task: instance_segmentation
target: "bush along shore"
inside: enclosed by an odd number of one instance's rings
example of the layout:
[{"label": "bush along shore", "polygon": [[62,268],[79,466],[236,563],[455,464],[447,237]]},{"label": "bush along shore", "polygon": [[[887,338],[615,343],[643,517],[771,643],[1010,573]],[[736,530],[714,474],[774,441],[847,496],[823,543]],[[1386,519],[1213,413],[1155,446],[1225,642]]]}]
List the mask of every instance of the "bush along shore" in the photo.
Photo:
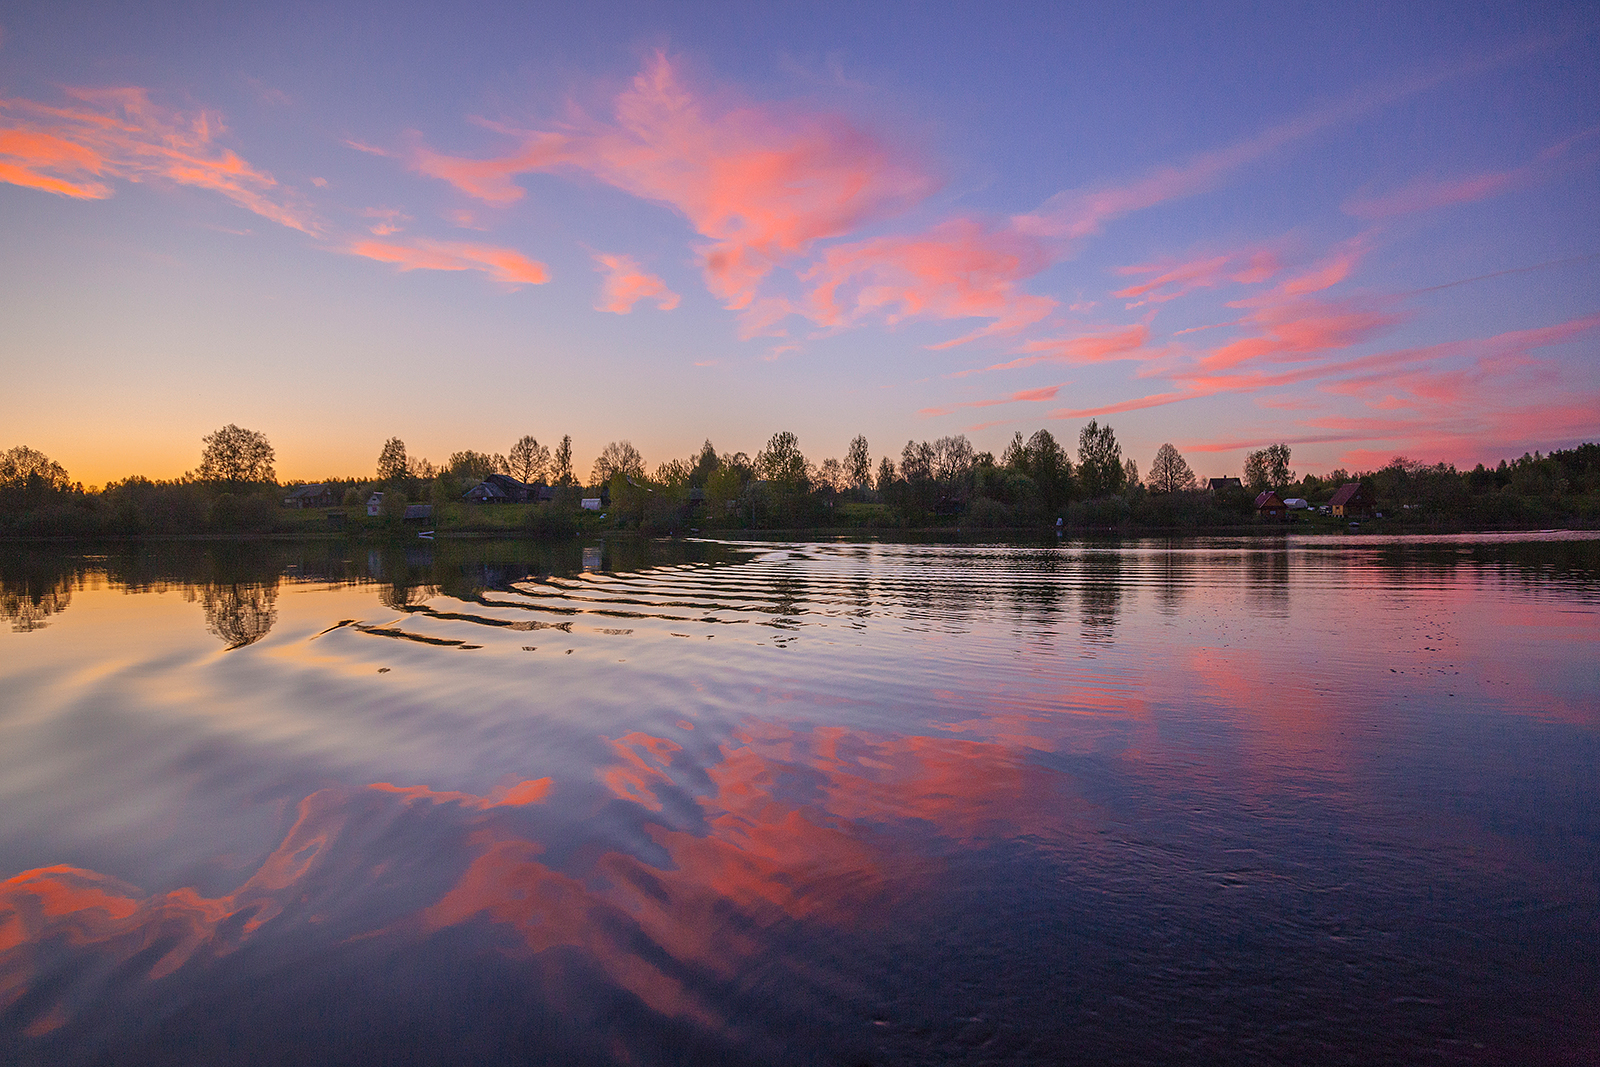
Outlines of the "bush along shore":
[{"label": "bush along shore", "polygon": [[719,452],[708,441],[696,454],[651,468],[628,441],[608,443],[583,483],[572,473],[570,437],[552,450],[525,436],[507,455],[457,452],[442,467],[407,456],[401,440],[386,441],[374,476],[279,484],[272,468],[273,450],[262,434],[229,426],[205,438],[201,465],[181,478],[159,481],[137,476],[87,489],[45,454],[21,445],[0,454],[0,538],[329,537],[497,536],[557,540],[620,530],[652,535],[752,531],[1031,531],[1208,532],[1291,529],[1433,531],[1600,525],[1600,445],[1590,444],[1462,470],[1444,462],[1429,466],[1400,457],[1374,471],[1295,475],[1286,444],[1248,454],[1241,476],[1198,481],[1173,445],[1162,445],[1145,476],[1123,455],[1110,426],[1085,425],[1075,458],[1046,430],[1015,438],[1000,457],[975,451],[964,436],[914,443],[874,464],[864,437],[851,441],[844,460],[809,461],[792,433],[776,433],[756,455]]}]

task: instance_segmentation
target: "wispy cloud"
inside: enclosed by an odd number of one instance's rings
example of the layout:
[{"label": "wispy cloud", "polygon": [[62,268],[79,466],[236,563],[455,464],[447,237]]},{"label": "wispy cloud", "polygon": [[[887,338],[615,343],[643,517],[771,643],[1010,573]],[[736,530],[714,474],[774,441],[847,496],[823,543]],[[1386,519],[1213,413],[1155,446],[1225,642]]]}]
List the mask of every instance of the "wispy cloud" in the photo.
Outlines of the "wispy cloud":
[{"label": "wispy cloud", "polygon": [[185,113],[156,105],[142,87],[103,89],[67,88],[68,106],[58,107],[18,98],[0,98],[0,181],[76,198],[104,199],[113,195],[113,181],[162,182],[207,189],[266,219],[314,235],[321,227],[307,207],[265,171],[255,167],[217,141],[227,130],[218,114],[207,111]]},{"label": "wispy cloud", "polygon": [[1065,383],[1052,386],[1021,390],[1003,397],[958,403],[942,407],[933,407],[922,409],[917,414],[926,417],[947,415],[957,410],[988,407],[1020,402],[1042,402],[1054,400]]},{"label": "wispy cloud", "polygon": [[523,196],[513,179],[520,174],[567,169],[584,173],[636,196],[667,205],[684,216],[706,241],[699,249],[709,289],[730,308],[743,309],[753,302],[759,285],[775,266],[802,255],[818,240],[847,235],[866,222],[886,218],[925,197],[937,184],[916,160],[838,116],[708,96],[685,86],[672,60],[659,53],[614,101],[610,119],[579,118],[549,130],[507,131],[522,142],[513,153],[488,159],[468,159],[417,147],[409,157],[415,170],[452,183],[465,193],[491,203],[506,204]]},{"label": "wispy cloud", "polygon": [[600,302],[595,309],[620,314],[628,314],[639,300],[653,299],[660,310],[672,310],[678,306],[681,297],[669,289],[660,277],[644,271],[631,256],[595,253],[593,257],[601,270],[606,273]]},{"label": "wispy cloud", "polygon": [[1376,220],[1418,213],[1449,206],[1476,202],[1535,184],[1549,175],[1578,148],[1585,145],[1591,146],[1583,158],[1592,161],[1594,154],[1593,145],[1600,136],[1600,126],[1589,128],[1546,149],[1527,164],[1505,170],[1485,172],[1454,178],[1419,177],[1399,189],[1377,196],[1365,195],[1348,200],[1342,208],[1346,213],[1361,219]]},{"label": "wispy cloud", "polygon": [[1252,245],[1248,248],[1189,261],[1166,260],[1117,268],[1116,273],[1126,276],[1153,275],[1146,280],[1113,292],[1112,296],[1129,301],[1128,309],[1146,304],[1167,302],[1202,288],[1213,288],[1228,282],[1243,284],[1258,284],[1273,277],[1282,267],[1277,249]]},{"label": "wispy cloud", "polygon": [[420,240],[407,244],[402,244],[371,240],[358,240],[347,248],[351,254],[393,264],[401,271],[422,270],[458,271],[469,270],[480,271],[508,287],[543,284],[550,279],[545,264],[530,259],[513,249],[469,243]]},{"label": "wispy cloud", "polygon": [[1026,354],[1016,359],[982,368],[957,372],[951,377],[963,377],[974,373],[1015,369],[1045,363],[1085,364],[1138,358],[1150,354],[1142,351],[1151,334],[1147,324],[1135,325],[1107,332],[1035,340],[1026,343],[1016,350]]}]

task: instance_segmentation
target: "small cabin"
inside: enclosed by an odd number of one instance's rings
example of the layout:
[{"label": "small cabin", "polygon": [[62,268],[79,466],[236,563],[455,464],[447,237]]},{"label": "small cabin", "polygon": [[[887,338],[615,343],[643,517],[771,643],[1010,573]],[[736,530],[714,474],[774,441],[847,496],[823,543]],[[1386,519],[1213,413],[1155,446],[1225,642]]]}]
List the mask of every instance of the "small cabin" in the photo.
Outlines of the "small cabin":
[{"label": "small cabin", "polygon": [[374,492],[369,497],[366,504],[366,509],[368,517],[375,517],[379,516],[384,493],[380,492]]},{"label": "small cabin", "polygon": [[1370,496],[1359,482],[1350,482],[1340,487],[1334,494],[1329,503],[1329,508],[1334,517],[1371,517],[1373,510],[1373,504]]},{"label": "small cabin", "polygon": [[1284,501],[1272,490],[1267,490],[1258,495],[1255,502],[1255,506],[1259,516],[1265,519],[1276,520],[1282,520],[1287,514],[1287,508]]},{"label": "small cabin", "polygon": [[283,499],[283,506],[297,508],[330,507],[337,503],[333,489],[324,483],[297,486]]}]

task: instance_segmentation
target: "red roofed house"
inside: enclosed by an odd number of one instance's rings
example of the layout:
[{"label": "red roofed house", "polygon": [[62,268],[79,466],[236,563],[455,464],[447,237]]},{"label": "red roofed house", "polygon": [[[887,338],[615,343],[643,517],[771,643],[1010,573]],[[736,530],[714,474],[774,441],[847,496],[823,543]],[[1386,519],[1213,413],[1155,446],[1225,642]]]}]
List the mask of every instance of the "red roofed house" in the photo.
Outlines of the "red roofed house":
[{"label": "red roofed house", "polygon": [[1255,501],[1255,505],[1259,515],[1263,518],[1281,520],[1286,517],[1287,509],[1284,503],[1273,490],[1267,490],[1259,494]]},{"label": "red roofed house", "polygon": [[1350,482],[1340,487],[1330,500],[1330,511],[1333,516],[1371,516],[1373,509],[1372,500],[1359,482]]}]

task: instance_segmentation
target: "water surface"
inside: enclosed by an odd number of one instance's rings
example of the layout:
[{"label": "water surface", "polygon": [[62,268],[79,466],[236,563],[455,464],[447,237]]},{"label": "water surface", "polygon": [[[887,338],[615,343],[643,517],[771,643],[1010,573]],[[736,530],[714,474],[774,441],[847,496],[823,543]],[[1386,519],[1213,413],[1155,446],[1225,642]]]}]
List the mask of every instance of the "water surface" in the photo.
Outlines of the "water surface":
[{"label": "water surface", "polygon": [[1600,540],[1556,534],[1512,537],[1150,540],[1029,545],[623,542],[551,551],[520,544],[171,546],[89,555],[5,547],[0,566],[0,1057],[27,1063],[1359,1063],[1594,1062],[1600,1053]]}]

